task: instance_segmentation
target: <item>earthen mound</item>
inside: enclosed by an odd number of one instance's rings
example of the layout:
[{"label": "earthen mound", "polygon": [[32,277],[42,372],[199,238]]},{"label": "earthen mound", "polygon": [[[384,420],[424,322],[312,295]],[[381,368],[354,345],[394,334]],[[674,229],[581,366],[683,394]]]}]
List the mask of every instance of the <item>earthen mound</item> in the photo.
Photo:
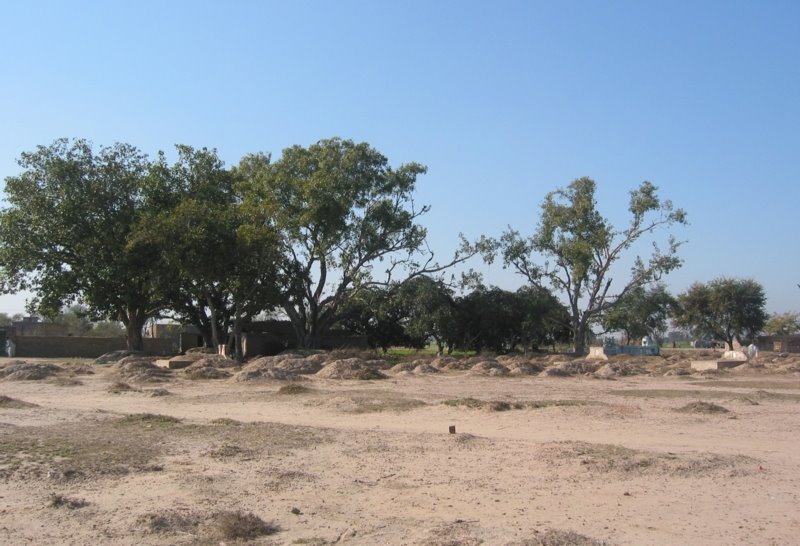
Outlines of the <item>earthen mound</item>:
[{"label": "earthen mound", "polygon": [[145,357],[152,356],[151,354],[144,351],[126,350],[117,350],[102,355],[94,360],[94,364],[104,365],[116,363],[127,357]]},{"label": "earthen mound", "polygon": [[509,367],[509,374],[514,376],[533,375],[539,374],[543,370],[543,366],[541,364],[533,362],[524,363],[514,364]]},{"label": "earthen mound", "polygon": [[335,360],[329,363],[316,374],[318,377],[332,379],[357,379],[361,380],[382,379],[388,377],[379,371],[366,365],[365,361],[359,358],[349,358],[347,359]]},{"label": "earthen mound", "polygon": [[426,362],[415,367],[412,371],[416,374],[432,374],[441,373],[441,370],[431,365]]},{"label": "earthen mound", "polygon": [[297,381],[303,378],[302,376],[287,370],[276,368],[255,368],[253,369],[244,369],[234,376],[234,381],[240,382],[263,381],[277,380],[280,381]]},{"label": "earthen mound", "polygon": [[213,379],[225,379],[231,377],[231,373],[223,369],[208,365],[204,366],[197,366],[193,365],[185,369],[184,373],[187,378],[192,380]]},{"label": "earthen mound", "polygon": [[258,358],[248,363],[243,369],[248,371],[257,370],[264,370],[275,369],[294,374],[315,374],[321,369],[327,357],[323,354],[314,354],[306,356],[298,354],[283,354],[274,356]]},{"label": "earthen mound", "polygon": [[0,370],[0,377],[10,381],[23,380],[41,380],[46,379],[64,371],[62,367],[51,364],[31,363],[23,361],[12,361]]},{"label": "earthen mound", "polygon": [[482,360],[484,361],[479,361],[472,366],[469,371],[470,374],[496,376],[504,376],[509,374],[509,369],[503,365],[494,360]]},{"label": "earthen mound", "polygon": [[127,357],[124,362],[121,361],[114,365],[116,370],[117,375],[124,379],[135,382],[160,382],[168,380],[170,376],[170,370],[156,366],[152,363],[150,358]]},{"label": "earthen mound", "polygon": [[408,362],[401,362],[391,367],[390,371],[396,373],[415,370],[416,366],[415,363],[407,361]]}]

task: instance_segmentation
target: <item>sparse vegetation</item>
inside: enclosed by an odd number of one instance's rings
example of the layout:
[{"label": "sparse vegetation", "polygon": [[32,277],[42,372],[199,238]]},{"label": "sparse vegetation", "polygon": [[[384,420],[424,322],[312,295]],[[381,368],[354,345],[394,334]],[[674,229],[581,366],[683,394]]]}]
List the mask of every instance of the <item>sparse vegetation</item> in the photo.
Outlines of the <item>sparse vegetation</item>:
[{"label": "sparse vegetation", "polygon": [[86,500],[74,497],[69,497],[59,494],[50,494],[48,504],[50,507],[59,508],[64,507],[70,509],[76,509],[84,507],[90,504]]},{"label": "sparse vegetation", "polygon": [[220,511],[211,515],[210,520],[210,534],[212,537],[224,540],[247,540],[256,538],[260,536],[271,535],[280,531],[280,529],[276,524],[266,522],[256,515],[248,512],[238,511]]},{"label": "sparse vegetation", "polygon": [[730,413],[729,410],[719,405],[708,402],[699,401],[693,402],[675,410],[684,413],[718,414],[723,413]]},{"label": "sparse vegetation", "polygon": [[30,403],[17,399],[3,395],[0,395],[0,408],[13,409],[21,409],[34,407],[38,406],[36,404]]},{"label": "sparse vegetation", "polygon": [[491,411],[501,411],[531,409],[537,409],[551,407],[564,407],[594,405],[598,405],[598,402],[587,400],[540,400],[518,401],[484,401],[473,398],[461,398],[457,399],[449,399],[442,402],[443,405],[454,407],[465,407],[473,409],[483,409]]},{"label": "sparse vegetation", "polygon": [[277,394],[284,395],[291,395],[306,394],[312,392],[312,389],[300,384],[294,383],[282,386],[278,389]]}]

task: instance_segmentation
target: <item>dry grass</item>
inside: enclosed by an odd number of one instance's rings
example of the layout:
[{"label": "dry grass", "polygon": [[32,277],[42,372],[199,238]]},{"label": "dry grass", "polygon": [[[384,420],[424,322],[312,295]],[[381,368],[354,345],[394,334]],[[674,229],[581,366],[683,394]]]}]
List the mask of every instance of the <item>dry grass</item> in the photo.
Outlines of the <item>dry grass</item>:
[{"label": "dry grass", "polygon": [[3,395],[0,395],[0,408],[9,409],[23,409],[27,408],[38,407],[37,404],[27,402],[17,399]]},{"label": "dry grass", "polygon": [[55,493],[50,495],[48,503],[49,506],[55,508],[60,508],[64,507],[70,509],[78,509],[86,506],[90,503],[82,498],[70,497]]},{"label": "dry grass", "polygon": [[149,428],[157,427],[162,428],[170,428],[180,423],[180,419],[172,416],[159,414],[147,413],[141,413],[139,414],[131,414],[118,419],[117,424],[125,426],[132,425],[138,425],[142,427]]},{"label": "dry grass", "polygon": [[226,444],[213,448],[204,453],[209,457],[222,460],[222,459],[237,458],[243,460],[247,460],[252,459],[255,454],[255,452],[251,449],[232,444]]},{"label": "dry grass", "polygon": [[537,536],[509,544],[508,546],[608,546],[607,542],[589,537],[570,530],[549,529]]},{"label": "dry grass", "polygon": [[789,380],[775,380],[764,379],[760,380],[711,380],[702,382],[704,386],[717,387],[739,388],[762,389],[773,389],[800,390],[800,382]]},{"label": "dry grass", "polygon": [[126,392],[141,392],[139,389],[132,387],[127,383],[118,381],[113,383],[107,388],[107,392],[113,394],[120,394]]},{"label": "dry grass", "polygon": [[800,401],[800,394],[777,393],[763,390],[760,390],[749,393],[744,393],[732,391],[719,390],[677,389],[632,389],[630,390],[613,390],[609,393],[620,396],[644,398],[666,398],[670,399],[687,398],[695,398],[726,399],[741,400],[748,399],[782,401]]},{"label": "dry grass", "polygon": [[667,475],[681,477],[692,477],[714,475],[728,477],[745,476],[758,467],[758,461],[750,457],[738,455],[728,456],[711,453],[684,453],[680,454],[634,450],[623,446],[608,444],[596,444],[584,442],[559,442],[543,449],[542,456],[556,464],[565,464],[565,460],[571,463],[577,461],[582,467],[590,472],[604,474],[612,473],[628,477],[643,475]]},{"label": "dry grass", "polygon": [[161,467],[154,462],[163,450],[166,439],[160,431],[152,431],[131,427],[123,433],[106,423],[84,423],[45,427],[19,427],[4,435],[3,440],[0,444],[0,475],[7,478],[38,479],[46,477],[52,480],[65,481],[103,477],[123,476],[131,472],[158,471]]},{"label": "dry grass", "polygon": [[713,403],[700,401],[696,401],[688,404],[677,409],[674,411],[685,413],[717,414],[729,413],[730,411],[722,406]]},{"label": "dry grass", "polygon": [[196,532],[204,518],[201,514],[194,512],[183,512],[175,510],[167,510],[154,513],[148,513],[138,518],[137,523],[144,526],[146,530],[152,533],[167,534]]},{"label": "dry grass", "polygon": [[377,391],[366,391],[358,390],[328,397],[311,399],[305,402],[305,406],[316,407],[322,406],[346,413],[357,414],[389,412],[401,412],[410,411],[425,406],[425,402],[417,399],[407,398],[391,392]]},{"label": "dry grass", "polygon": [[484,401],[470,397],[466,398],[450,399],[442,401],[443,405],[454,407],[464,407],[474,409],[481,409],[491,411],[502,411],[532,409],[538,409],[550,407],[568,407],[594,405],[600,404],[599,402],[584,400],[541,400],[519,401]]},{"label": "dry grass", "polygon": [[254,539],[261,536],[271,535],[280,531],[279,527],[273,523],[266,522],[258,516],[249,512],[237,511],[220,511],[212,514],[210,518],[209,527],[209,534],[211,537],[223,540],[247,540]]},{"label": "dry grass", "polygon": [[293,395],[306,394],[314,391],[310,388],[296,383],[290,383],[290,384],[282,386],[278,389],[277,394],[282,395]]}]

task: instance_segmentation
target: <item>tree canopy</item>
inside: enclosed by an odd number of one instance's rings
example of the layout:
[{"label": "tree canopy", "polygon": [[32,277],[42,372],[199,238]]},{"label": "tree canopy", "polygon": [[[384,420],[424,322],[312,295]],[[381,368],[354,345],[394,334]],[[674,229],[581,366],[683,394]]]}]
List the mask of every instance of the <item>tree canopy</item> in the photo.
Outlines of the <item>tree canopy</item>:
[{"label": "tree canopy", "polygon": [[505,266],[512,268],[535,287],[547,283],[566,295],[570,313],[573,350],[583,354],[590,325],[624,299],[630,291],[656,281],[682,264],[677,252],[681,243],[671,235],[663,252],[654,242],[654,249],[648,258],[635,256],[628,278],[613,287],[612,268],[642,237],[652,234],[658,229],[686,223],[686,213],[681,209],[676,209],[670,200],[662,201],[657,194],[657,187],[646,181],[629,193],[629,210],[631,217],[628,226],[618,231],[598,212],[595,196],[596,184],[591,178],[580,178],[561,188],[549,193],[542,204],[539,224],[533,236],[525,237],[511,228],[502,235],[501,246]]},{"label": "tree canopy", "polygon": [[650,336],[654,339],[663,339],[666,333],[675,301],[663,284],[657,284],[648,289],[641,286],[632,289],[605,314],[602,319],[603,327],[608,331],[621,331],[625,333],[627,343],[645,336]]},{"label": "tree canopy", "polygon": [[784,313],[775,313],[770,316],[764,327],[764,331],[768,334],[778,336],[793,335],[800,332],[800,313],[794,312],[786,312]]},{"label": "tree canopy", "polygon": [[19,175],[6,178],[5,192],[9,206],[0,213],[0,280],[5,293],[26,289],[36,294],[31,306],[44,316],[54,316],[70,303],[84,303],[93,315],[125,323],[130,349],[142,348],[142,328],[146,320],[159,312],[163,305],[156,295],[153,279],[153,255],[128,245],[130,235],[135,229],[143,211],[157,208],[160,204],[149,199],[145,190],[150,167],[147,157],[132,145],[124,144],[101,147],[95,151],[88,141],[62,139],[21,155],[19,162],[24,171]]},{"label": "tree canopy", "polygon": [[439,263],[425,245],[427,232],[417,221],[430,207],[415,205],[413,197],[417,177],[426,172],[426,167],[413,162],[392,169],[386,157],[367,144],[334,138],[320,141],[308,147],[294,146],[283,151],[281,158],[271,163],[262,161],[259,169],[254,169],[247,183],[245,205],[267,211],[280,235],[282,249],[281,274],[288,281],[281,307],[292,322],[299,344],[304,347],[315,347],[321,336],[343,317],[342,308],[363,289],[375,286],[386,286],[422,275],[439,273],[479,252],[484,241],[472,246],[464,241],[451,259],[445,263]]},{"label": "tree canopy", "polygon": [[736,340],[743,344],[751,342],[759,334],[766,324],[767,316],[765,309],[766,298],[762,285],[751,279],[733,279],[724,277],[715,279],[707,283],[695,283],[688,290],[677,297],[674,313],[674,321],[679,326],[690,328],[696,337],[708,337],[727,343],[729,349],[733,349],[733,341]]}]

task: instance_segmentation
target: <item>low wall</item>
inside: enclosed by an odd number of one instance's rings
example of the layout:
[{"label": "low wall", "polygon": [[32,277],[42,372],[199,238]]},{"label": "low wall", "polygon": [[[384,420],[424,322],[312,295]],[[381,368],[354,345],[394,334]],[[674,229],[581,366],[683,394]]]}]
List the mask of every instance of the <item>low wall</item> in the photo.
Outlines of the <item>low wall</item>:
[{"label": "low wall", "polygon": [[[127,348],[125,338],[33,336],[15,336],[13,340],[16,346],[16,357],[62,358],[66,357],[83,358],[96,358],[106,353]],[[145,338],[144,343],[144,350],[158,355],[167,356],[177,354],[179,349],[177,341],[170,339],[159,339]]]}]

